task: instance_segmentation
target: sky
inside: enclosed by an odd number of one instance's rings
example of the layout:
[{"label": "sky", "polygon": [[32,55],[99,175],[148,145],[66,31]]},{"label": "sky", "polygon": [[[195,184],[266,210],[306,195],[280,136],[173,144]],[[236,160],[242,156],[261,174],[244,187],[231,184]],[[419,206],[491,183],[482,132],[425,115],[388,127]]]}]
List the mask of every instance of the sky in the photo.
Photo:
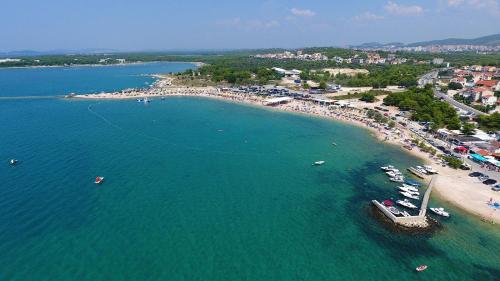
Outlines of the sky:
[{"label": "sky", "polygon": [[199,0],[143,0],[139,1],[123,0],[71,0],[0,0],[0,51],[29,50],[45,51],[59,49],[79,50],[88,48],[113,49],[124,51],[199,49],[218,49],[279,48],[295,48],[315,46],[344,46],[369,42],[402,42],[406,43],[445,38],[473,38],[500,32],[500,0],[354,0],[348,1],[326,0],[254,0],[250,1],[224,0],[203,1]]}]

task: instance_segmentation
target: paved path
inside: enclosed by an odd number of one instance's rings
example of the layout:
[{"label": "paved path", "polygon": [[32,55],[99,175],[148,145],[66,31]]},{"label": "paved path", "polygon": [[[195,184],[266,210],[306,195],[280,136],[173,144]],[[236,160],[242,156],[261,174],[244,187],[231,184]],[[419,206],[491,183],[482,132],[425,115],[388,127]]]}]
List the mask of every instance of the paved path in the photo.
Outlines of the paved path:
[{"label": "paved path", "polygon": [[422,202],[421,208],[419,213],[419,217],[423,218],[425,217],[428,205],[433,186],[438,175],[433,175],[430,181]]}]

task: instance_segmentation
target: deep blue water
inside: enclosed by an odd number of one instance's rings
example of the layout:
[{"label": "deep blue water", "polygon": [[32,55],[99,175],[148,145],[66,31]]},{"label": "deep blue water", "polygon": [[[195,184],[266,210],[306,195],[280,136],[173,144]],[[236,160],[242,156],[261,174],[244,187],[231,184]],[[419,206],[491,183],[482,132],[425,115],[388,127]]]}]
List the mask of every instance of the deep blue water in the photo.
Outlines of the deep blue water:
[{"label": "deep blue water", "polygon": [[146,63],[142,64],[133,64],[106,66],[55,67],[41,68],[0,68],[0,97],[52,96],[69,94],[70,93],[95,93],[103,91],[112,91],[135,87],[147,87],[153,83],[155,79],[148,75],[155,74],[161,74],[173,72],[179,72],[195,66],[190,63]]}]

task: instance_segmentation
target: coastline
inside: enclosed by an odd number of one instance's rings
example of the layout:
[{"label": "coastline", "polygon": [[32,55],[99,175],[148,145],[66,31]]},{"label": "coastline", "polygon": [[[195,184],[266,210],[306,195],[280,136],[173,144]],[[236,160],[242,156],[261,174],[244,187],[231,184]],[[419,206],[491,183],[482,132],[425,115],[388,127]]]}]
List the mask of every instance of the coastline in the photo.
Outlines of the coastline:
[{"label": "coastline", "polygon": [[396,133],[386,129],[381,125],[369,119],[358,109],[332,109],[304,101],[293,100],[286,104],[281,104],[271,107],[263,105],[265,98],[253,95],[245,95],[229,92],[222,92],[218,89],[213,87],[196,87],[192,88],[173,86],[167,77],[158,81],[152,88],[143,90],[134,90],[127,92],[106,93],[85,95],[77,95],[71,98],[90,100],[98,99],[103,100],[132,99],[156,97],[198,97],[222,100],[228,102],[241,103],[254,106],[263,107],[273,110],[296,113],[337,121],[356,126],[367,130],[377,141],[395,146],[403,152],[407,153],[419,159],[439,172],[434,189],[435,193],[440,200],[449,203],[458,208],[487,222],[500,224],[500,212],[496,212],[487,203],[490,198],[500,201],[500,197],[486,186],[480,182],[474,182],[475,178],[468,177],[468,171],[456,170],[441,165],[436,157],[432,157],[416,147],[410,150],[403,147],[413,138],[414,134],[404,127],[399,127]]},{"label": "coastline", "polygon": [[181,63],[192,64],[196,67],[200,67],[206,64],[202,62],[175,61],[152,61],[144,62],[140,62],[130,62],[111,64],[82,64],[60,65],[43,65],[21,66],[14,66],[0,67],[0,69],[29,69],[34,68],[32,69],[45,68],[66,68],[87,67],[105,67],[120,66],[141,65],[145,64],[164,63]]}]

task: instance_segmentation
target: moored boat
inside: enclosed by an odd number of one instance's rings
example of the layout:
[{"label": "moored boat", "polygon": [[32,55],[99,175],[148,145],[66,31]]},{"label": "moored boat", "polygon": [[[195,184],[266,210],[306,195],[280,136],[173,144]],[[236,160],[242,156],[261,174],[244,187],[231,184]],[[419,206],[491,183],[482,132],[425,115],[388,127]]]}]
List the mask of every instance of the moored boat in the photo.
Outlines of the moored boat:
[{"label": "moored boat", "polygon": [[404,187],[401,186],[397,188],[401,191],[406,192],[410,194],[415,196],[419,196],[421,194],[417,191],[410,190]]},{"label": "moored boat", "polygon": [[416,200],[419,200],[419,196],[412,194],[408,192],[400,191],[399,193],[405,197]]},{"label": "moored boat", "polygon": [[387,171],[391,171],[395,169],[395,167],[391,165],[386,165],[388,166],[384,166],[380,167],[382,170]]},{"label": "moored boat", "polygon": [[430,174],[438,174],[438,172],[430,166],[428,165],[423,166],[423,168]]},{"label": "moored boat", "polygon": [[398,209],[392,206],[387,208],[389,211],[390,212],[395,215],[400,215],[401,213]]},{"label": "moored boat", "polygon": [[447,217],[451,216],[450,215],[449,213],[444,210],[444,208],[430,208],[431,211],[440,216]]},{"label": "moored boat", "polygon": [[416,209],[418,207],[412,203],[407,199],[403,199],[405,200],[398,200],[395,202],[399,205],[412,209]]},{"label": "moored boat", "polygon": [[317,161],[313,163],[313,166],[319,166],[324,164],[326,162],[324,161]]},{"label": "moored boat", "polygon": [[393,182],[397,182],[400,183],[404,181],[405,180],[401,177],[391,177],[389,180]]}]

